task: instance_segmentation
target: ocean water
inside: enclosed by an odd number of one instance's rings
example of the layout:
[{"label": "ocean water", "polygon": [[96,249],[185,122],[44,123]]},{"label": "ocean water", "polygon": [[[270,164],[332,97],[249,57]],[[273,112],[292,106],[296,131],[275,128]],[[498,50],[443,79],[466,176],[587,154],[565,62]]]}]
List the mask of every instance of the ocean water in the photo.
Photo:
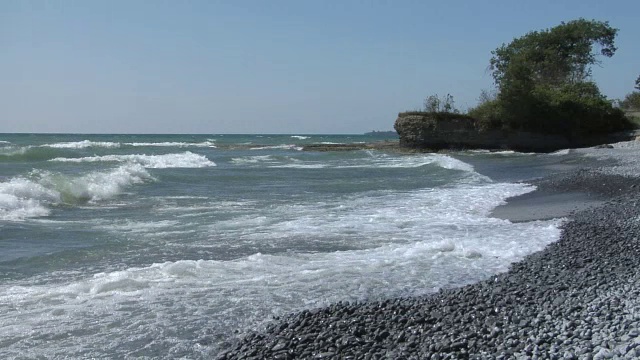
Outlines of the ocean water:
[{"label": "ocean water", "polygon": [[426,294],[445,288],[473,283],[508,269],[508,265],[558,239],[561,220],[515,223],[489,217],[490,211],[510,197],[532,191],[534,187],[517,181],[560,170],[582,160],[568,151],[545,155],[536,154],[469,152],[441,154],[395,154],[368,150],[344,152],[302,152],[305,143],[363,143],[381,139],[363,135],[68,135],[0,134],[0,358],[104,358],[209,358],[245,331],[259,329],[275,316],[340,301],[359,301]]}]

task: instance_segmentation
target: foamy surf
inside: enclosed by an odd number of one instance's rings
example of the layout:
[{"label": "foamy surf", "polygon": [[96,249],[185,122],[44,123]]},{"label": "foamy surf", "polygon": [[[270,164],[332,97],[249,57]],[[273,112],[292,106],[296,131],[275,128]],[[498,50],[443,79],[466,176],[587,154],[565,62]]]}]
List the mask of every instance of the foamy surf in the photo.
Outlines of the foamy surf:
[{"label": "foamy surf", "polygon": [[196,143],[182,142],[132,142],[124,143],[123,145],[135,147],[176,147],[180,148],[189,147],[204,147],[215,148],[216,146],[213,141],[207,141],[203,142]]},{"label": "foamy surf", "polygon": [[[510,263],[533,251],[539,250],[560,236],[555,221],[523,225],[512,224],[528,241],[521,244],[506,236],[499,238],[474,238],[471,234],[465,239],[382,246],[373,249],[314,254],[296,254],[268,255],[259,253],[231,261],[197,260],[183,260],[98,274],[66,284],[27,286],[17,284],[0,286],[0,337],[11,344],[3,351],[29,357],[33,355],[52,357],[62,352],[68,356],[80,355],[92,349],[101,349],[116,357],[134,356],[134,344],[144,339],[148,352],[168,354],[198,354],[203,357],[211,356],[238,329],[255,328],[273,316],[280,316],[292,311],[316,307],[343,300],[364,300],[392,296],[407,296],[424,294],[452,284],[463,284],[482,279],[496,272],[505,271]],[[56,338],[56,348],[49,345],[45,339]],[[176,330],[190,335],[186,339]],[[31,333],[29,340],[20,334]]]},{"label": "foamy surf", "polygon": [[98,141],[82,140],[84,141],[70,142],[65,142],[46,144],[40,146],[43,147],[55,148],[68,149],[81,149],[93,147],[106,148],[116,148],[120,147],[120,144],[116,142],[102,142]]},{"label": "foamy surf", "polygon": [[87,157],[75,158],[56,158],[49,160],[56,162],[74,162],[78,163],[87,162],[128,162],[140,164],[146,168],[155,168],[159,169],[166,168],[196,168],[216,166],[216,164],[208,159],[203,155],[197,154],[188,151],[183,153],[156,155],[133,154],[127,155],[108,155]]},{"label": "foamy surf", "polygon": [[240,158],[233,158],[232,162],[239,165],[266,165],[272,168],[289,168],[312,169],[332,168],[337,169],[364,168],[417,168],[429,165],[435,165],[442,168],[452,170],[456,170],[473,173],[474,171],[473,166],[451,156],[439,154],[396,156],[392,156],[376,153],[370,153],[365,157],[361,157],[353,159],[313,160],[307,160],[303,158],[291,157],[276,157],[271,155],[247,156]]},{"label": "foamy surf", "polygon": [[[140,147],[179,147],[177,148],[186,147],[210,147],[215,148],[215,143],[209,140],[201,142],[115,142],[101,141],[81,140],[83,141],[50,143],[41,145],[39,147],[44,147],[64,149],[74,149],[97,148],[119,148],[123,146]],[[8,144],[10,142],[4,142]]]},{"label": "foamy surf", "polygon": [[15,177],[6,182],[0,183],[0,220],[6,220],[17,221],[29,218],[49,215],[52,206],[63,204],[76,204],[107,199],[120,194],[126,187],[152,179],[151,175],[140,165],[131,164],[121,166],[109,171],[98,171],[75,177],[47,171],[34,171],[27,177]]},{"label": "foamy surf", "polygon": [[[0,180],[0,358],[213,358],[237,330],[254,329],[271,316],[345,300],[361,300],[425,294],[441,287],[459,286],[486,277],[555,239],[560,221],[516,223],[488,217],[490,211],[508,197],[534,189],[526,185],[497,183],[477,173],[506,162],[517,165],[513,180],[538,171],[528,166],[545,157],[561,164],[566,157],[475,156],[468,165],[469,153],[425,154],[399,154],[370,150],[324,152],[294,151],[303,142],[353,143],[370,139],[365,136],[316,136],[300,140],[289,135],[99,135],[71,135],[9,134],[1,137],[12,144],[0,144],[0,152],[27,149],[26,153],[0,157],[4,165]],[[219,148],[205,146],[215,138]],[[62,143],[60,149],[40,145]]]},{"label": "foamy surf", "polygon": [[277,248],[298,247],[297,242],[304,241],[309,247],[313,241],[323,245],[330,242],[337,248],[348,246],[355,247],[392,242],[437,241],[442,238],[457,236],[462,238],[469,235],[468,230],[499,237],[513,224],[488,217],[494,207],[504,203],[504,199],[533,191],[535,187],[526,185],[498,183],[500,184],[470,185],[462,184],[451,188],[434,190],[423,190],[405,193],[367,193],[319,203],[272,205],[267,213],[257,214],[248,209],[226,220],[206,221],[212,224],[202,226],[207,232],[227,241],[233,241],[239,246],[266,242]]},{"label": "foamy surf", "polygon": [[250,147],[250,150],[292,150],[301,151],[304,149],[303,148],[297,145],[293,144],[280,144],[282,145],[262,146],[254,146]]}]

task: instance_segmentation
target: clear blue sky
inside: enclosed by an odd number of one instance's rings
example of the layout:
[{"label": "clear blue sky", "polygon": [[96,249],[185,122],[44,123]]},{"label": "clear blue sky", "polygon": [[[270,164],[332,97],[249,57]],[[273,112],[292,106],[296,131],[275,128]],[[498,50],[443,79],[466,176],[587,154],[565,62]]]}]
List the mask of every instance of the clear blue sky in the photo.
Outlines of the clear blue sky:
[{"label": "clear blue sky", "polygon": [[360,133],[371,130],[390,130],[399,111],[418,109],[427,95],[452,93],[460,108],[474,105],[481,89],[490,89],[493,83],[487,68],[491,50],[531,30],[547,28],[578,17],[608,21],[619,30],[617,54],[594,70],[594,78],[609,98],[620,98],[633,89],[634,81],[640,73],[640,1],[593,0],[481,1],[338,1],[265,1],[21,1],[3,0],[0,5],[0,132],[144,133]]}]

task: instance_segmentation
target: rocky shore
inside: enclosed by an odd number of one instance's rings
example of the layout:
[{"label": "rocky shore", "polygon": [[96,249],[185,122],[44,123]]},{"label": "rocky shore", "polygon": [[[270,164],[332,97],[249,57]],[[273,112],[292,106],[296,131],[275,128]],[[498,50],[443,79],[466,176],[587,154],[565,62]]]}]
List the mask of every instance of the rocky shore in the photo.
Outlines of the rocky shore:
[{"label": "rocky shore", "polygon": [[[218,359],[317,359],[321,358],[354,359],[630,359],[640,358],[640,181],[629,173],[637,173],[637,164],[628,162],[605,168],[584,169],[538,180],[536,194],[544,195],[577,192],[598,198],[599,204],[569,214],[571,219],[563,225],[560,240],[512,265],[509,271],[472,285],[454,289],[445,289],[428,296],[359,303],[338,303],[329,307],[303,311],[275,321],[262,333],[250,333],[226,352],[219,354]],[[640,153],[634,149],[626,153],[629,160]]]},{"label": "rocky shore", "polygon": [[428,149],[433,151],[475,149],[512,150],[523,152],[551,152],[563,149],[594,146],[614,142],[632,140],[635,136],[635,131],[629,130],[601,135],[589,135],[574,133],[559,134],[534,132],[517,130],[507,130],[500,127],[485,128],[478,120],[464,114],[429,112],[405,112],[398,114],[394,127],[399,136],[399,143],[402,147],[418,149]]}]

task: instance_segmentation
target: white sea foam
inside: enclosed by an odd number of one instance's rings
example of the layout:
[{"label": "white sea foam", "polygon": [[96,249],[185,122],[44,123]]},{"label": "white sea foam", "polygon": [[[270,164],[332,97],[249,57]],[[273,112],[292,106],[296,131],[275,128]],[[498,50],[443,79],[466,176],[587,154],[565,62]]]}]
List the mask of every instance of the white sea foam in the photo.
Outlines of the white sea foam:
[{"label": "white sea foam", "polygon": [[232,158],[231,161],[232,163],[240,165],[247,164],[255,164],[267,162],[278,162],[275,158],[270,155],[262,155],[258,156],[251,156]]},{"label": "white sea foam", "polygon": [[277,168],[285,168],[304,169],[320,169],[330,167],[326,164],[320,163],[289,163],[291,164],[274,165],[270,167]]},{"label": "white sea foam", "polygon": [[101,229],[105,230],[122,232],[139,233],[152,232],[154,233],[161,229],[169,228],[173,228],[179,225],[185,226],[177,221],[173,220],[166,220],[147,222],[132,221],[128,220],[118,222],[112,222],[96,226],[97,229]]},{"label": "white sea foam", "polygon": [[[505,271],[510,263],[533,251],[539,250],[559,237],[558,222],[544,222],[513,224],[497,219],[495,225],[511,231],[485,235],[469,232],[466,237],[381,246],[376,248],[325,253],[268,255],[259,253],[230,261],[200,260],[181,260],[103,273],[62,284],[28,285],[14,284],[0,286],[0,335],[8,344],[4,351],[15,351],[26,357],[38,355],[52,357],[58,351],[75,358],[88,349],[100,349],[116,358],[139,350],[139,341],[144,340],[149,354],[188,351],[193,354],[193,339],[223,339],[234,330],[254,327],[272,316],[343,300],[358,300],[424,294],[452,284],[463,284],[490,276],[494,271]],[[46,341],[56,337],[55,347]],[[178,328],[183,336],[172,333]]]},{"label": "white sea foam", "polygon": [[304,136],[294,135],[290,137],[293,138],[300,139],[302,140],[311,138],[308,136]]},{"label": "white sea foam", "polygon": [[40,146],[42,147],[72,149],[80,149],[93,147],[102,148],[118,148],[124,145],[126,146],[139,147],[215,147],[214,142],[210,140],[195,143],[189,142],[127,142],[123,143],[117,142],[105,142],[86,140],[74,142],[65,142],[46,144]]},{"label": "white sea foam", "polygon": [[198,143],[182,142],[140,142],[124,143],[124,145],[136,147],[209,147],[216,148],[214,141],[206,140],[208,141]]},{"label": "white sea foam", "polygon": [[282,145],[263,146],[253,147],[249,149],[251,150],[293,150],[302,151],[303,149],[302,147],[292,144],[280,144]]},{"label": "white sea foam", "polygon": [[146,168],[195,168],[215,166],[217,164],[207,159],[204,155],[196,154],[188,151],[183,153],[156,155],[130,154],[131,155],[110,155],[75,158],[56,158],[49,161],[66,162],[127,162],[140,164]]},{"label": "white sea foam", "polygon": [[[446,188],[417,190],[406,192],[370,192],[322,201],[276,204],[258,213],[253,203],[233,215],[226,211],[233,203],[211,203],[211,207],[230,215],[228,220],[202,223],[194,228],[173,216],[165,220],[100,222],[94,227],[128,234],[133,238],[154,233],[169,244],[172,237],[196,237],[204,233],[215,239],[205,242],[211,246],[215,241],[230,244],[237,250],[245,243],[248,248],[287,249],[302,242],[309,251],[278,251],[272,255],[257,253],[228,261],[194,258],[77,276],[59,282],[6,282],[0,285],[0,337],[6,344],[0,354],[53,357],[62,353],[69,357],[81,357],[91,351],[93,356],[127,357],[132,355],[194,353],[194,341],[217,344],[235,330],[253,327],[272,316],[343,300],[359,300],[424,294],[445,286],[457,286],[480,280],[507,269],[510,264],[558,239],[560,221],[517,223],[487,217],[490,211],[506,198],[532,191],[534,187],[521,184],[499,184],[471,185],[460,184]],[[314,251],[314,247],[333,242],[350,250]],[[199,348],[203,358],[213,357],[216,349],[204,346]],[[181,201],[183,197],[158,198],[169,205]],[[47,276],[67,279],[64,274]],[[141,353],[140,342],[146,343]]]},{"label": "white sea foam", "polygon": [[511,150],[503,150],[499,151],[493,150],[479,149],[475,149],[477,150],[470,150],[467,152],[474,153],[484,154],[495,155],[535,155],[538,153],[532,152],[519,152]]},{"label": "white sea foam", "polygon": [[451,156],[440,154],[398,156],[392,156],[371,152],[369,157],[364,158],[352,159],[316,160],[307,160],[294,157],[277,157],[270,155],[247,156],[232,158],[231,163],[238,165],[259,167],[305,169],[326,169],[381,168],[417,168],[429,165],[435,165],[446,169],[463,171],[481,176],[475,173],[473,166]]},{"label": "white sea foam", "polygon": [[456,233],[462,238],[470,235],[466,231],[476,232],[488,238],[504,236],[512,226],[507,222],[487,217],[491,210],[503,202],[505,198],[522,194],[531,191],[535,187],[518,184],[499,184],[467,185],[461,184],[452,188],[428,189],[406,193],[374,193],[338,199],[329,202],[305,204],[288,204],[270,207],[268,213],[245,212],[227,220],[213,222],[207,226],[209,232],[241,243],[268,242],[280,248],[304,239],[310,242],[345,241],[347,245],[382,243],[393,241],[407,242],[416,241],[436,241],[441,238],[449,238]]},{"label": "white sea foam", "polygon": [[120,143],[114,142],[99,142],[87,140],[72,142],[65,142],[48,144],[40,145],[43,147],[57,148],[74,149],[79,149],[93,147],[112,148],[116,148],[120,147]]},{"label": "white sea foam", "polygon": [[23,155],[27,153],[32,147],[33,146],[26,146],[18,147],[10,145],[11,146],[5,146],[1,148],[0,149],[0,155],[9,156]]},{"label": "white sea foam", "polygon": [[129,164],[106,171],[98,171],[75,177],[44,171],[33,171],[29,177],[15,177],[6,182],[0,183],[0,220],[23,220],[27,218],[49,215],[51,206],[61,204],[75,204],[108,199],[121,193],[125,187],[152,179],[148,172],[141,165]]},{"label": "white sea foam", "polygon": [[0,183],[0,220],[20,220],[31,217],[45,216],[49,214],[49,209],[44,205],[47,203],[57,203],[60,199],[60,194],[39,184],[23,178],[14,178],[7,182]]},{"label": "white sea foam", "polygon": [[289,163],[271,164],[271,167],[278,168],[303,168],[307,169],[318,168],[341,168],[345,169],[354,168],[415,168],[433,164],[446,169],[457,170],[468,172],[474,172],[473,166],[460,160],[447,155],[438,154],[434,154],[414,156],[392,156],[376,154],[372,154],[369,158],[342,160],[320,162],[318,161],[301,161],[296,159],[286,158],[294,163]]}]

